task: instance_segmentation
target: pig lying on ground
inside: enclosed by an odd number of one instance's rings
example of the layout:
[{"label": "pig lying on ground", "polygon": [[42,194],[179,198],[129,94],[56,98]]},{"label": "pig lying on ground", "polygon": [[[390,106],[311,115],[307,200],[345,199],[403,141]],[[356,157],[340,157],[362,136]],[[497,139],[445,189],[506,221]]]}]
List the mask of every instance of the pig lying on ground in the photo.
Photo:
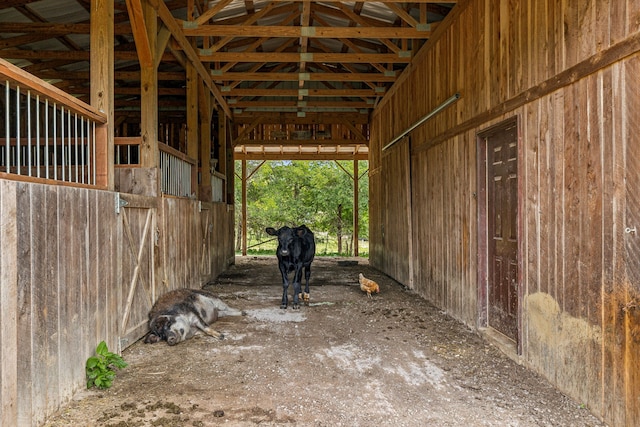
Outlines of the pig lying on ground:
[{"label": "pig lying on ground", "polygon": [[210,336],[222,339],[224,335],[209,326],[220,317],[245,315],[242,311],[230,307],[210,291],[194,289],[177,289],[160,296],[149,313],[149,326],[150,332],[145,339],[145,343],[154,343],[164,340],[171,346],[190,338],[199,330]]}]

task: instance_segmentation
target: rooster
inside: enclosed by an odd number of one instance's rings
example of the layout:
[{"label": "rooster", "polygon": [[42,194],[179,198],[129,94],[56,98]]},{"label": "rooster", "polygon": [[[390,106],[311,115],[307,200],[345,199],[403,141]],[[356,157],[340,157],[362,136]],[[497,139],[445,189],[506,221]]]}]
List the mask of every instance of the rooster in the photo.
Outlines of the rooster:
[{"label": "rooster", "polygon": [[365,278],[361,272],[359,275],[359,279],[360,289],[364,292],[366,292],[369,298],[371,298],[371,294],[372,292],[379,293],[380,289],[379,290],[379,286],[375,281]]}]

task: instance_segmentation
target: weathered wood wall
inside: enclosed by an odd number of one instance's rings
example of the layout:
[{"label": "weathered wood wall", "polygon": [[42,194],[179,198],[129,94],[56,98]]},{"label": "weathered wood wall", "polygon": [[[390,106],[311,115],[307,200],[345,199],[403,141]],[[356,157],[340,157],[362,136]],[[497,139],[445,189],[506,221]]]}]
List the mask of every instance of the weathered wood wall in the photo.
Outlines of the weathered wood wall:
[{"label": "weathered wood wall", "polygon": [[219,274],[233,261],[233,213],[222,203],[201,203],[187,199],[146,197],[127,194],[119,195],[129,203],[116,213],[116,193],[105,191],[21,182],[0,179],[0,265],[1,293],[0,318],[0,395],[2,402],[0,425],[38,425],[79,389],[86,386],[84,367],[87,358],[92,355],[98,343],[104,339],[111,351],[119,351],[146,333],[146,316],[155,296],[168,290],[183,287],[199,287]]},{"label": "weathered wood wall", "polygon": [[[385,195],[382,199],[386,204],[393,205],[396,209],[373,209],[377,216],[369,219],[371,224],[376,224],[375,230],[380,234],[375,238],[377,248],[373,251],[370,245],[370,257],[375,257],[375,263],[388,274],[411,288],[410,261],[411,240],[407,238],[411,233],[411,200],[409,180],[410,169],[409,162],[409,152],[408,145],[403,145],[391,153],[388,158],[387,167],[380,169],[380,175],[378,180],[375,174],[371,174],[370,181],[375,181],[380,191]],[[370,235],[370,241],[374,239]]]},{"label": "weathered wood wall", "polygon": [[[375,111],[371,128],[370,245],[372,264],[399,279],[410,271],[398,271],[383,259],[411,257],[413,286],[418,292],[472,327],[479,327],[478,268],[478,133],[505,119],[519,117],[519,184],[520,296],[519,342],[520,360],[612,425],[637,425],[640,419],[640,234],[640,196],[640,153],[636,142],[639,134],[640,92],[640,1],[521,1],[474,0],[460,2],[421,51],[416,63]],[[382,233],[383,217],[404,217],[404,207],[391,202],[381,177],[398,166],[395,151],[402,150],[402,141],[384,152],[381,147],[457,91],[463,98],[411,133],[411,235]],[[413,242],[413,252],[400,243],[405,240]]]}]

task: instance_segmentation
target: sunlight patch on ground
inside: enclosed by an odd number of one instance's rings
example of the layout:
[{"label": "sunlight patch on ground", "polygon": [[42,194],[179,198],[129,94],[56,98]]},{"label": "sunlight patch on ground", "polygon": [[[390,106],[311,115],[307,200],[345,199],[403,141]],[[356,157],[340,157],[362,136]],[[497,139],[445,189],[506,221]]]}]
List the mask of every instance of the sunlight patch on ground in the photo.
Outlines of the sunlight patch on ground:
[{"label": "sunlight patch on ground", "polygon": [[[381,360],[380,356],[376,355],[364,355],[365,353],[362,349],[351,344],[348,344],[340,346],[335,346],[323,350],[327,357],[334,361],[339,368],[345,370],[355,370],[360,373],[366,372],[379,364]],[[322,360],[324,356],[319,354],[315,356]]]},{"label": "sunlight patch on ground", "polygon": [[261,321],[278,323],[285,322],[302,322],[306,320],[306,316],[302,310],[286,310],[275,307],[273,308],[251,309],[247,311],[247,316],[254,319]]},{"label": "sunlight patch on ground", "polygon": [[418,386],[428,383],[437,389],[441,389],[445,387],[446,383],[445,372],[440,368],[427,359],[425,355],[420,351],[414,351],[413,356],[417,361],[409,357],[406,358],[406,363],[395,365],[385,365],[384,369],[388,372],[396,374],[402,377],[407,384]]}]

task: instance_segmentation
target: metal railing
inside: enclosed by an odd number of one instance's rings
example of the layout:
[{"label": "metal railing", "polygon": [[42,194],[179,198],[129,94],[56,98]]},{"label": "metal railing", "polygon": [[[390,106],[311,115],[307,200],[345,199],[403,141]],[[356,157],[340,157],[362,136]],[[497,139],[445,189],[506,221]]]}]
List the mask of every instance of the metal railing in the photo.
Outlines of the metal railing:
[{"label": "metal railing", "polygon": [[141,154],[140,149],[141,137],[114,137],[114,167],[133,167],[140,166],[140,158]]},{"label": "metal railing", "polygon": [[224,175],[219,174],[215,173],[211,175],[212,200],[214,202],[220,202],[224,201],[225,183]]},{"label": "metal railing", "polygon": [[106,116],[96,111],[90,106],[23,71],[4,60],[0,59],[0,172],[22,177],[61,181],[77,184],[106,185],[106,159],[104,155],[106,142],[102,126],[106,123]]},{"label": "metal railing", "polygon": [[163,143],[158,143],[160,155],[161,190],[163,194],[184,197],[195,197],[195,193],[192,184],[195,180],[196,161],[177,150]]}]

